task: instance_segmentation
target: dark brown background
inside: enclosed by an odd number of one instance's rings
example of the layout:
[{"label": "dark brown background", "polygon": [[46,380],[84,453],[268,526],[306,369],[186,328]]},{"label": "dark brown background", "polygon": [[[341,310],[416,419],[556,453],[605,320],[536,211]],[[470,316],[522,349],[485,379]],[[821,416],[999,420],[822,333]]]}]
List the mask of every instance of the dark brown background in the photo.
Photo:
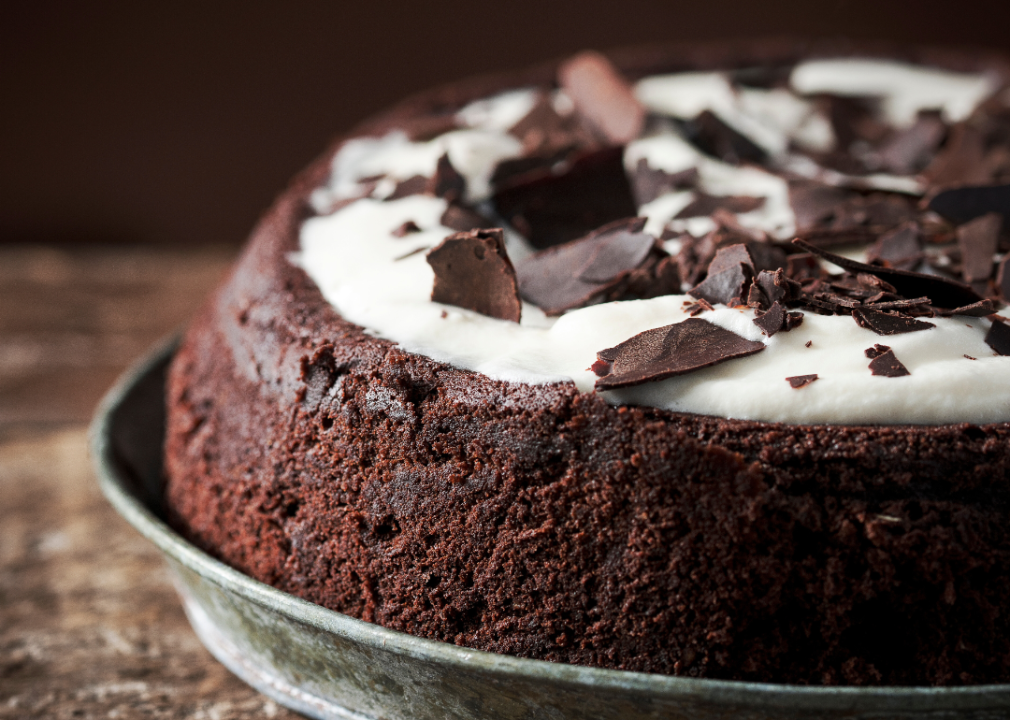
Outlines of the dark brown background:
[{"label": "dark brown background", "polygon": [[834,0],[648,2],[644,0],[565,2],[547,0],[408,2],[117,2],[5,2],[0,16],[0,242],[140,241],[165,245],[237,244],[285,180],[321,149],[329,136],[408,93],[463,76],[536,62],[587,47],[605,48],[644,42],[696,40],[777,35],[866,38],[1010,49],[1010,3],[1005,0],[920,1]]}]

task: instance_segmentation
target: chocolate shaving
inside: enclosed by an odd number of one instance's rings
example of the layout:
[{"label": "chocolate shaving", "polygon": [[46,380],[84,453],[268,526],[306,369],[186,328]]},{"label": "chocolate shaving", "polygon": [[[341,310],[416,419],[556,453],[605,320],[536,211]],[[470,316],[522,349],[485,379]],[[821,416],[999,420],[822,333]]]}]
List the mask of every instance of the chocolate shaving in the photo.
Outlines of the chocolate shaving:
[{"label": "chocolate shaving", "polygon": [[911,270],[918,265],[923,256],[921,240],[921,233],[917,224],[913,222],[908,222],[881,236],[868,250],[867,258],[871,264],[882,264],[886,266],[907,270]]},{"label": "chocolate shaving", "polygon": [[506,253],[502,229],[495,229],[456,233],[449,236],[427,254],[427,261],[434,271],[434,283],[431,297],[432,301],[465,308],[489,316],[518,323],[521,315],[521,304],[515,270]]},{"label": "chocolate shaving", "polygon": [[408,220],[392,231],[391,234],[395,237],[401,238],[413,233],[421,232],[421,228],[412,220]]},{"label": "chocolate shaving", "polygon": [[572,101],[576,111],[581,115],[608,141],[616,145],[626,144],[640,135],[645,123],[645,109],[637,99],[631,87],[612,63],[602,54],[587,50],[562,63],[558,70],[558,83]]},{"label": "chocolate shaving", "polygon": [[1010,255],[1008,255],[999,262],[996,280],[996,285],[1000,296],[1005,300],[1010,300]]},{"label": "chocolate shaving", "polygon": [[969,186],[945,190],[935,195],[929,202],[928,208],[956,224],[962,224],[989,213],[997,213],[1002,215],[1005,229],[1010,217],[1010,184],[997,185]]},{"label": "chocolate shaving", "polygon": [[498,190],[493,197],[496,210],[537,248],[542,249],[578,238],[607,223],[636,215],[637,210],[623,165],[623,148],[615,147],[581,154],[575,157],[564,172],[541,171],[516,178],[513,183]]},{"label": "chocolate shaving", "polygon": [[684,136],[703,152],[731,164],[739,164],[745,162],[761,163],[767,160],[767,154],[759,145],[726,123],[710,110],[705,110],[693,119],[683,123]]},{"label": "chocolate shaving", "polygon": [[454,204],[449,204],[440,218],[440,225],[461,232],[477,229],[491,228],[495,226],[494,222],[486,218],[474,210],[466,206]]},{"label": "chocolate shaving", "polygon": [[1006,356],[1010,355],[1010,325],[1000,319],[994,319],[984,339],[985,343],[991,347],[999,356]]},{"label": "chocolate shaving", "polygon": [[880,146],[877,151],[883,170],[900,175],[913,175],[924,169],[928,165],[946,134],[946,128],[937,111],[920,113],[915,123],[910,127],[897,131]]},{"label": "chocolate shaving", "polygon": [[399,182],[396,186],[393,191],[385,200],[390,201],[413,195],[428,193],[430,180],[424,176],[420,175],[415,175],[407,179]]},{"label": "chocolate shaving", "polygon": [[705,280],[686,293],[698,299],[703,299],[711,303],[721,303],[727,305],[742,304],[747,294],[748,286],[753,276],[752,267],[739,262],[732,266],[717,273],[708,275]]},{"label": "chocolate shaving", "polygon": [[883,345],[877,344],[863,352],[867,358],[872,358],[869,367],[872,375],[888,377],[899,377],[911,374],[907,369],[896,357],[890,347]]},{"label": "chocolate shaving", "polygon": [[787,377],[786,380],[793,389],[800,389],[819,379],[817,374],[809,374],[811,375],[806,375]]},{"label": "chocolate shaving", "polygon": [[884,268],[854,261],[816,247],[799,239],[794,239],[793,243],[807,251],[854,273],[866,273],[877,277],[893,286],[898,294],[907,297],[927,296],[934,307],[950,309],[971,305],[984,299],[969,287],[958,282],[937,276],[896,269]]},{"label": "chocolate shaving", "polygon": [[593,366],[594,372],[601,377],[596,383],[596,390],[611,390],[659,380],[688,373],[733,359],[749,356],[765,349],[764,343],[749,340],[700,318],[691,318],[682,322],[646,331],[638,334],[614,347],[597,352],[598,360]]},{"label": "chocolate shaving", "polygon": [[957,240],[962,256],[962,275],[965,281],[969,283],[988,280],[992,274],[1000,230],[1003,222],[1003,217],[996,213],[987,213],[957,227]]},{"label": "chocolate shaving", "polygon": [[509,129],[509,133],[516,137],[522,142],[525,156],[548,162],[552,159],[560,159],[559,155],[570,151],[576,147],[586,147],[596,143],[590,131],[580,124],[575,114],[563,116],[556,111],[550,98],[545,94],[539,94],[530,111]]},{"label": "chocolate shaving", "polygon": [[756,316],[753,323],[760,328],[764,335],[771,337],[784,328],[786,317],[786,311],[780,303],[775,301],[767,311]]},{"label": "chocolate shaving", "polygon": [[698,177],[698,169],[693,167],[672,174],[660,169],[654,169],[650,167],[646,158],[640,158],[631,177],[631,183],[635,201],[640,207],[669,192],[693,186]]},{"label": "chocolate shaving", "polygon": [[394,262],[403,260],[413,256],[430,249],[432,246],[421,246],[405,253],[394,258],[393,259]]},{"label": "chocolate shaving", "polygon": [[893,335],[925,330],[936,327],[933,323],[917,320],[913,318],[900,315],[887,314],[878,310],[864,307],[852,309],[852,316],[860,327],[871,330],[878,335]]},{"label": "chocolate shaving", "polygon": [[[631,218],[606,225],[583,238],[553,247],[526,258],[518,263],[517,274],[522,297],[540,307],[547,315],[558,315],[569,309],[583,306],[606,299],[615,300],[633,292],[630,283],[632,274],[644,265],[649,258],[659,253],[654,237],[641,232],[645,218]],[[671,269],[676,273],[675,262],[672,267],[663,266],[663,270]],[[673,281],[667,280],[667,284],[679,283],[679,275]],[[644,293],[648,288],[637,288]],[[663,253],[663,259],[670,259]],[[661,271],[659,277],[666,277]]]},{"label": "chocolate shaving", "polygon": [[430,183],[430,191],[437,197],[443,198],[451,203],[459,201],[463,198],[466,188],[466,180],[452,165],[447,153],[438,158],[435,174]]},{"label": "chocolate shaving", "polygon": [[682,219],[712,215],[716,210],[721,209],[737,214],[749,212],[761,208],[765,203],[765,198],[761,197],[739,196],[714,196],[703,193],[697,193],[697,197],[676,215],[674,219]]},{"label": "chocolate shaving", "polygon": [[801,232],[813,229],[821,226],[834,217],[836,208],[849,198],[854,196],[853,192],[834,187],[805,181],[794,181],[789,183],[789,200],[796,218],[797,229]]}]

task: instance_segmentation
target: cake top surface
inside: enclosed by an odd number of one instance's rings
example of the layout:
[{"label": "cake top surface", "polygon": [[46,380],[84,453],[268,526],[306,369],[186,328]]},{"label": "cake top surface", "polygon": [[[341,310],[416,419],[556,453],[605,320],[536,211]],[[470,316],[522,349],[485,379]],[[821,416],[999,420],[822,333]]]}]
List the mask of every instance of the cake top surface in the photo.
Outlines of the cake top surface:
[{"label": "cake top surface", "polygon": [[994,72],[967,73],[879,58],[814,58],[794,64],[651,75],[631,83],[602,55],[586,52],[560,65],[555,86],[514,88],[382,134],[345,140],[334,155],[330,177],[310,198],[317,215],[303,222],[296,262],[343,317],[411,352],[505,381],[531,383],[573,382],[582,392],[599,392],[607,401],[742,419],[799,423],[982,423],[1010,421],[1010,326],[1002,321],[1010,280],[1004,255],[1010,244],[1010,99],[1004,78]]}]

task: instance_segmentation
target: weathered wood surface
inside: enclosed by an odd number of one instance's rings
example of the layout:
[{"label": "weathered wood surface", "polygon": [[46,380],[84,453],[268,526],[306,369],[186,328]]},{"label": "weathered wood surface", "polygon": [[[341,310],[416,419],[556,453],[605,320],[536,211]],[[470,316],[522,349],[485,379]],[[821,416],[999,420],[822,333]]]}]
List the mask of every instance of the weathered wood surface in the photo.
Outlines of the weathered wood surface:
[{"label": "weathered wood surface", "polygon": [[206,718],[297,717],[241,683],[204,650],[188,625],[166,571],[155,549],[115,514],[98,491],[87,454],[85,425],[98,399],[122,369],[158,339],[181,325],[227,266],[233,252],[221,249],[186,253],[132,249],[87,249],[72,251],[0,247],[0,718]]}]

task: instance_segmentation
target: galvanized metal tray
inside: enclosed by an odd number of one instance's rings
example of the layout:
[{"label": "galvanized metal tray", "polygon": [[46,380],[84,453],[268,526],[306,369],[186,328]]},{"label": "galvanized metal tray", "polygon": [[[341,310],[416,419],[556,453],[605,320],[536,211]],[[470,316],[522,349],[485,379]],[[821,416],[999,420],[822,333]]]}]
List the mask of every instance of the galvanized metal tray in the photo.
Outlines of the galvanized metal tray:
[{"label": "galvanized metal tray", "polygon": [[174,343],[158,348],[127,373],[102,401],[91,427],[93,461],[104,494],[125,519],[161,550],[174,575],[192,626],[211,653],[240,678],[278,702],[311,717],[342,720],[380,718],[404,720],[578,718],[635,720],[645,718],[781,720],[785,719],[896,718],[975,719],[1010,718],[1010,685],[945,688],[913,687],[893,688],[813,687],[692,679],[581,667],[498,655],[415,637],[360,621],[302,600],[258,582],[217,561],[185,541],[164,522],[161,507],[161,454],[164,426],[163,386]]}]

